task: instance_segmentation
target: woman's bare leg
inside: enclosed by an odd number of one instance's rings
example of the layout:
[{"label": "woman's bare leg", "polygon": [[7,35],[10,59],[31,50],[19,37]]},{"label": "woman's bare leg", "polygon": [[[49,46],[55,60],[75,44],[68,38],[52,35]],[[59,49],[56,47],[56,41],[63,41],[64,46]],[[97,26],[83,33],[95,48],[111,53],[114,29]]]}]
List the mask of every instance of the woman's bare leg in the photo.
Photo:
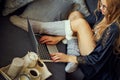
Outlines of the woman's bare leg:
[{"label": "woman's bare leg", "polygon": [[83,15],[79,12],[77,11],[75,11],[71,13],[69,17],[69,19],[71,22],[71,27],[74,35],[75,34],[76,34],[78,38],[78,43],[81,56],[82,55],[89,55],[92,50],[93,52],[93,50],[95,47],[95,43],[92,30],[91,29],[89,25],[86,20],[85,20]]},{"label": "woman's bare leg", "polygon": [[96,45],[95,46],[94,36],[93,38],[93,33],[89,25],[85,19],[81,18],[71,21],[71,25],[72,31],[77,33],[78,41],[79,48],[81,55],[88,55],[92,52]]},{"label": "woman's bare leg", "polygon": [[[78,11],[74,11],[72,12],[71,12],[68,18],[71,22],[72,21],[82,18],[84,18],[84,16],[82,15],[83,14]],[[74,31],[73,36],[76,36],[76,33]]]},{"label": "woman's bare leg", "polygon": [[[80,51],[78,46],[78,39],[77,38],[75,39],[74,37],[78,37],[76,36],[76,33],[73,33],[72,38],[70,40],[67,41],[68,44],[67,44],[67,53],[69,55],[79,56],[80,55]],[[78,11],[75,11],[71,13],[68,18],[70,21],[73,21],[81,18],[84,18],[83,15],[79,12]],[[71,73],[71,72],[74,72],[77,68],[78,64],[75,63],[71,63],[71,62],[67,63],[66,67],[65,67],[65,70],[66,72]],[[73,37],[73,36],[75,36]]]}]

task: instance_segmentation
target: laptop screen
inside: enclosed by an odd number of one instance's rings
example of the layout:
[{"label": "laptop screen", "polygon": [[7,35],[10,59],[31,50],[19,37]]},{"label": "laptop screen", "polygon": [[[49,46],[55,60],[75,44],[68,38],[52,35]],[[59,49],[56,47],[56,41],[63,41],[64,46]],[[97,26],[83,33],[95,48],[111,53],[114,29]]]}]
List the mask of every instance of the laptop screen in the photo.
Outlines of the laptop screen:
[{"label": "laptop screen", "polygon": [[34,52],[38,53],[38,43],[33,31],[32,26],[30,23],[29,17],[28,19],[27,17],[28,29],[28,34],[32,43],[33,48]]},{"label": "laptop screen", "polygon": [[[33,51],[38,54],[41,59],[45,62],[52,62],[50,55],[50,53],[53,53],[58,52],[57,46],[55,45],[49,45],[43,44],[39,44],[36,38],[37,38],[34,33],[32,27],[31,23],[30,25],[30,21],[27,17],[28,29],[28,34],[30,38],[33,48]],[[41,36],[41,34],[38,35]]]}]

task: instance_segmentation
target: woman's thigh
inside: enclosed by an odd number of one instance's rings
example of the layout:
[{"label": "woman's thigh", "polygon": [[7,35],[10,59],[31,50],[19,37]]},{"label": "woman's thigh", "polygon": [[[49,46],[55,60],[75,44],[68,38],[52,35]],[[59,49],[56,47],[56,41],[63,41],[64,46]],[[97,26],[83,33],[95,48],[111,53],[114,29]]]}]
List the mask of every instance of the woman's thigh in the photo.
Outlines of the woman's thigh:
[{"label": "woman's thigh", "polygon": [[85,19],[80,18],[80,19],[75,20],[71,22],[71,26],[74,33],[75,31],[77,33],[78,41],[79,48],[81,55],[87,55],[91,52],[92,52],[95,47],[95,43],[94,39],[93,32],[88,23]]}]

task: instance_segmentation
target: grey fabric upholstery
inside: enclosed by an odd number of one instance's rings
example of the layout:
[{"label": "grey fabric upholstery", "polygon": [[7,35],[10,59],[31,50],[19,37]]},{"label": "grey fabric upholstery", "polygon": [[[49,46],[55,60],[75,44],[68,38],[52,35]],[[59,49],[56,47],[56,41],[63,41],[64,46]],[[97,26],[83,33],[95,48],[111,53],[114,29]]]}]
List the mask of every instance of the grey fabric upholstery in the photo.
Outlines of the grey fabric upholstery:
[{"label": "grey fabric upholstery", "polygon": [[34,0],[6,0],[5,3],[3,13],[4,17],[5,16],[9,14],[22,7],[33,1]]},{"label": "grey fabric upholstery", "polygon": [[[11,24],[9,20],[9,16],[3,17],[4,16],[0,16],[0,54],[1,52],[0,59],[0,68],[6,66],[11,63],[12,59],[15,57],[21,57],[25,56],[28,51],[34,51],[32,47],[32,46],[29,36],[28,38],[28,33],[25,31]],[[49,77],[47,80],[65,80],[66,78],[64,69],[65,65],[64,63],[45,63],[50,71],[54,76]],[[66,52],[66,45],[65,45],[61,43],[60,43],[56,46],[58,46],[58,50],[61,52]],[[0,80],[4,80],[5,79],[1,79],[0,77]],[[62,49],[61,47],[62,45]]]},{"label": "grey fabric upholstery", "polygon": [[[21,15],[21,16],[25,18],[28,17],[31,19],[42,21],[56,21],[66,19],[71,11],[72,10],[74,9],[82,12],[85,16],[88,16],[90,14],[87,8],[84,0],[37,0],[35,1],[27,6],[27,7]],[[77,7],[77,9],[74,8],[74,4],[78,5],[80,7]]]},{"label": "grey fabric upholstery", "polygon": [[[19,28],[18,28],[10,23],[9,18],[9,16],[5,16],[3,17],[1,13],[3,9],[3,5],[5,0],[0,0],[0,69],[3,66],[5,66],[9,64],[15,56],[21,57],[25,55],[27,51],[31,51],[32,50],[32,46],[30,44],[29,38],[26,32],[23,30]],[[61,71],[61,67],[64,68],[64,64],[60,63],[59,62],[56,66],[56,63],[52,63],[53,64],[49,65],[50,63],[47,63],[48,67],[50,71],[55,72],[53,75],[59,74],[58,75],[58,76],[51,77],[48,79],[46,80],[62,80],[66,78],[65,73],[62,69]],[[96,5],[95,5],[97,0],[85,0],[87,1],[86,3],[88,7],[91,12],[94,10]],[[80,72],[76,73],[77,71],[76,72],[71,74],[67,75],[68,79],[65,80],[79,80],[83,77],[77,76],[77,77],[75,76],[79,73],[81,74]],[[116,67],[116,72],[119,74],[116,76],[120,76],[120,59],[118,59]],[[63,48],[58,47],[60,51],[65,52],[66,52],[66,47],[64,47],[67,45],[59,44],[57,45],[60,46],[64,46]],[[20,12],[24,10],[18,10],[17,12],[22,13]],[[15,11],[14,15],[16,13]],[[0,80],[2,80],[1,77]]]}]

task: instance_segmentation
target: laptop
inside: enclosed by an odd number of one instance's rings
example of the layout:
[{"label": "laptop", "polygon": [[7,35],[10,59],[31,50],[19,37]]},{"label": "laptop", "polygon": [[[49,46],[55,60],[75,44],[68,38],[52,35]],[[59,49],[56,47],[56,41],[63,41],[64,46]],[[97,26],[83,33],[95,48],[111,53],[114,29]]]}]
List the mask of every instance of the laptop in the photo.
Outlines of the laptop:
[{"label": "laptop", "polygon": [[38,54],[38,55],[42,61],[47,62],[52,62],[52,60],[50,56],[50,53],[54,53],[58,52],[57,46],[55,45],[50,45],[42,44],[38,43],[39,38],[43,35],[39,34],[35,34],[33,31],[32,24],[31,26],[29,18],[27,18],[28,30],[28,34],[29,36],[33,47],[33,51]]}]

